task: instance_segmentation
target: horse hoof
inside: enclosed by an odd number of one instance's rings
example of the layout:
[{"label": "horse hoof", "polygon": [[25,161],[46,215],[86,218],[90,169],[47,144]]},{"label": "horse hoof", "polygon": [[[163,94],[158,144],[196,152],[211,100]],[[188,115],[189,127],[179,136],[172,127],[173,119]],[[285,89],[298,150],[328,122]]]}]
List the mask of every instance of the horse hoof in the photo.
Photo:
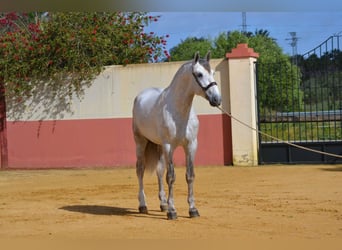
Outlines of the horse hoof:
[{"label": "horse hoof", "polygon": [[174,211],[170,211],[172,212],[167,212],[167,219],[169,220],[173,220],[177,219],[177,213]]},{"label": "horse hoof", "polygon": [[166,204],[162,204],[164,205],[160,205],[161,212],[166,212],[168,209],[168,205]]},{"label": "horse hoof", "polygon": [[200,215],[197,209],[193,209],[189,210],[190,219],[191,218],[193,218],[201,216]]},{"label": "horse hoof", "polygon": [[143,214],[148,214],[148,210],[146,206],[142,206],[140,207],[139,208],[139,212]]}]

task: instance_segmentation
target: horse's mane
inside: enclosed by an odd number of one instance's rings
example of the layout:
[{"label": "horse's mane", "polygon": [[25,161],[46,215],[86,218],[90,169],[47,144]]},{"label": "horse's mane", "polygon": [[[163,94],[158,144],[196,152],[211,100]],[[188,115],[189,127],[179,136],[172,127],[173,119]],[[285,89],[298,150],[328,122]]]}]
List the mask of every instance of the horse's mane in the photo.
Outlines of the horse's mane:
[{"label": "horse's mane", "polygon": [[[177,71],[172,80],[170,84],[171,86],[176,78],[187,70],[191,69],[192,63],[193,65],[193,60],[192,60],[185,62]],[[198,62],[209,72],[211,70],[209,62],[205,59],[200,58]]]},{"label": "horse's mane", "polygon": [[[203,66],[209,73],[211,69],[211,68],[209,63],[210,62],[205,59],[200,58],[198,62],[199,62],[199,64]],[[183,69],[184,71],[184,68],[190,65],[192,65],[193,61],[194,60],[190,60],[190,61],[185,62],[179,69],[177,72],[177,73],[182,71]]]}]

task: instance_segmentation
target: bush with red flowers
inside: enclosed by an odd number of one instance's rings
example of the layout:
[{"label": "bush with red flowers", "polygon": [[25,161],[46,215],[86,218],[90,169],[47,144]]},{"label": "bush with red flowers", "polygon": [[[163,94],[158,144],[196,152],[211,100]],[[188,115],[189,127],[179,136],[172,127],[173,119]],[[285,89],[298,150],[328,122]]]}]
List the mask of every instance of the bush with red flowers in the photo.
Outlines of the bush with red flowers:
[{"label": "bush with red flowers", "polygon": [[5,91],[7,99],[15,98],[24,101],[26,97],[30,97],[38,85],[43,89],[47,86],[52,89],[57,99],[63,92],[63,97],[81,93],[90,82],[106,65],[154,62],[161,60],[165,57],[165,47],[166,41],[164,36],[158,36],[152,32],[145,32],[144,28],[152,22],[158,21],[158,17],[147,16],[146,13],[134,12],[111,13],[85,12],[52,12],[23,14],[19,13],[0,13],[0,83]]}]

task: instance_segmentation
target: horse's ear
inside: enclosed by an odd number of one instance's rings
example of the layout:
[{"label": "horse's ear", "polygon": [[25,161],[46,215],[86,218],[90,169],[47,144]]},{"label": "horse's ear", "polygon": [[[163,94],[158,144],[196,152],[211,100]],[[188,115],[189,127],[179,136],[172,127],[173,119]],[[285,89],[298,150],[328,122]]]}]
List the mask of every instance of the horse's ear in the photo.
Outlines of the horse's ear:
[{"label": "horse's ear", "polygon": [[211,51],[208,51],[206,57],[206,59],[209,63],[211,56]]},{"label": "horse's ear", "polygon": [[196,64],[199,60],[200,59],[199,52],[197,51],[194,56],[194,64]]}]

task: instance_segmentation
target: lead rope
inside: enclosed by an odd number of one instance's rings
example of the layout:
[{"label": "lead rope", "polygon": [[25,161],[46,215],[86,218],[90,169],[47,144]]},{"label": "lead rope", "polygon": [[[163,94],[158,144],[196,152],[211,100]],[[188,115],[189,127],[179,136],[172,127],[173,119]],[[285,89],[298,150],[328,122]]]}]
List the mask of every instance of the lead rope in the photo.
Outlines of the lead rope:
[{"label": "lead rope", "polygon": [[265,133],[253,127],[238,119],[233,116],[228,112],[223,109],[222,107],[218,106],[216,107],[234,120],[241,124],[258,133],[265,136],[282,143],[301,149],[319,154],[321,154],[342,159],[342,155],[339,155],[331,153],[321,151],[312,149],[302,146],[286,141],[280,139],[271,135]]}]

